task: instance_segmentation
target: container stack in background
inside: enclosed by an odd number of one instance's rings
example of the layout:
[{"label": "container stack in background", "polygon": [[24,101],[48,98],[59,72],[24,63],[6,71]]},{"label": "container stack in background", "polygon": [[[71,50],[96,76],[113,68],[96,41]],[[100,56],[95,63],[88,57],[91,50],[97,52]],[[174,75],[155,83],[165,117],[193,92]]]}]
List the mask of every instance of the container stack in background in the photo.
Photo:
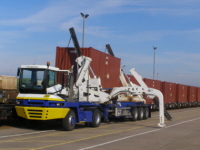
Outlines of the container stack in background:
[{"label": "container stack in background", "polygon": [[[169,109],[180,108],[199,106],[200,106],[200,87],[197,87],[168,82],[164,81],[148,79],[149,78],[144,78],[143,80],[147,85],[148,87],[153,88],[160,90],[163,94],[164,98],[165,108]],[[122,86],[121,82],[119,78],[120,72],[121,59],[95,49],[91,47],[87,48],[81,48],[81,51],[82,55],[92,58],[91,67],[93,71],[96,76],[101,78],[101,83],[103,88],[107,88],[120,87]],[[74,65],[74,74],[76,74],[76,68],[75,59],[78,57],[74,48],[58,47],[56,49],[56,59],[55,66],[61,69],[70,69],[71,66]],[[146,99],[147,104],[150,104],[152,109],[157,109],[156,105],[154,103],[151,99]],[[128,77],[134,84],[139,85],[139,84],[135,78],[131,75],[127,75]],[[61,80],[61,75],[59,75],[58,77],[58,81],[60,84]],[[90,75],[92,76],[92,74],[90,71]]]}]

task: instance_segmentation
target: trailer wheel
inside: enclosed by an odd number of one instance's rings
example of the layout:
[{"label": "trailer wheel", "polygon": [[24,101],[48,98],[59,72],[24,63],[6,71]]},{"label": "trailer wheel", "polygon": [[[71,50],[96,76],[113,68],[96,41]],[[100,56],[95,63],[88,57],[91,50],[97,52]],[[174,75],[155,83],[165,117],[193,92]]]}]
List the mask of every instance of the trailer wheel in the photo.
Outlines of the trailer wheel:
[{"label": "trailer wheel", "polygon": [[143,107],[139,107],[138,110],[138,120],[142,120],[144,116],[144,114]]},{"label": "trailer wheel", "polygon": [[132,121],[136,121],[138,117],[138,111],[137,107],[132,107],[131,110],[131,116],[130,120]]},{"label": "trailer wheel", "polygon": [[149,108],[148,107],[144,107],[144,117],[142,118],[147,119],[148,119],[149,115]]},{"label": "trailer wheel", "polygon": [[99,127],[101,123],[101,114],[99,109],[95,109],[93,112],[92,121],[90,124],[91,127]]},{"label": "trailer wheel", "polygon": [[62,124],[63,122],[63,126],[64,130],[68,131],[72,131],[74,129],[76,121],[76,117],[74,111],[72,110],[71,109],[63,120]]}]

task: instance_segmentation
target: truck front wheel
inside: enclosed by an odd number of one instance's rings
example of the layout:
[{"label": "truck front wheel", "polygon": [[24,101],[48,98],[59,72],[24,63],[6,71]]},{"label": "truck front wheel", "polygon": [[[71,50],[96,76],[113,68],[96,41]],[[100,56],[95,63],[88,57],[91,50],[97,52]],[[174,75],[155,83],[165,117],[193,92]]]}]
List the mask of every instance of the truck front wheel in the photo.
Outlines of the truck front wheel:
[{"label": "truck front wheel", "polygon": [[99,109],[95,109],[93,112],[92,121],[90,124],[91,127],[99,127],[101,123],[101,114]]},{"label": "truck front wheel", "polygon": [[64,130],[68,131],[72,131],[74,129],[76,121],[76,117],[74,111],[72,110],[71,109],[63,120],[62,124],[63,122],[63,126]]}]

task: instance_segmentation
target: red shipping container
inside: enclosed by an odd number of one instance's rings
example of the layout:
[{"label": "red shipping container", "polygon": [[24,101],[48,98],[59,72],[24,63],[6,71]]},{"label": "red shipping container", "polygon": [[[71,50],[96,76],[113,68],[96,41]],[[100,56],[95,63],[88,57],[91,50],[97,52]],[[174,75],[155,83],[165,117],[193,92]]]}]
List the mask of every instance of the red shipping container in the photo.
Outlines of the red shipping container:
[{"label": "red shipping container", "polygon": [[[81,48],[81,51],[82,55],[89,57],[93,60],[92,61],[90,65],[96,76],[101,78],[101,83],[103,88],[110,88],[117,87],[121,86],[121,82],[119,78],[120,70],[120,65],[121,59],[114,57],[110,55],[97,50],[91,47],[87,48]],[[73,65],[77,66],[75,64],[75,59],[77,58],[77,54],[76,53],[75,48],[57,47],[56,52],[56,61],[55,66],[61,69],[71,69],[69,68]],[[58,76],[58,82],[60,83],[61,80],[61,76]],[[92,74],[90,72],[90,74],[92,78]]]},{"label": "red shipping container", "polygon": [[138,85],[140,85],[133,75],[127,75],[127,76],[132,83]]},{"label": "red shipping container", "polygon": [[176,85],[177,91],[176,99],[178,103],[187,103],[188,101],[187,96],[188,92],[188,88],[187,90],[188,86],[186,85],[178,84]]},{"label": "red shipping container", "polygon": [[174,83],[166,82],[162,82],[162,87],[161,92],[163,93],[164,99],[165,104],[170,103],[176,103],[176,84]]},{"label": "red shipping container", "polygon": [[148,87],[156,89],[161,91],[161,81],[157,80],[155,80],[144,78],[143,81],[145,82]]},{"label": "red shipping container", "polygon": [[196,90],[196,98],[199,103],[200,101],[200,87],[197,87]]},{"label": "red shipping container", "polygon": [[[157,80],[147,79],[149,78],[144,78],[143,80],[149,88],[153,88],[158,90],[161,91],[161,81]],[[154,104],[153,100],[149,99],[146,99],[146,103],[149,104]]]},{"label": "red shipping container", "polygon": [[191,102],[196,102],[197,101],[196,94],[197,87],[192,86],[188,86],[188,101]]}]

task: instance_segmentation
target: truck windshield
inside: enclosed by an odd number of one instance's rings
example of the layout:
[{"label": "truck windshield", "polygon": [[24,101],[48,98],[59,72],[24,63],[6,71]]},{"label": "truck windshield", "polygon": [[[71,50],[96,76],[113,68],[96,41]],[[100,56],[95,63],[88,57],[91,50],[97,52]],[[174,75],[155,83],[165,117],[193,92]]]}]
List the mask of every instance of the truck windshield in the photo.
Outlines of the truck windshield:
[{"label": "truck windshield", "polygon": [[20,74],[19,87],[20,93],[41,93],[45,94],[46,92],[45,87],[46,87],[44,79],[45,75],[45,69],[22,69]]}]

